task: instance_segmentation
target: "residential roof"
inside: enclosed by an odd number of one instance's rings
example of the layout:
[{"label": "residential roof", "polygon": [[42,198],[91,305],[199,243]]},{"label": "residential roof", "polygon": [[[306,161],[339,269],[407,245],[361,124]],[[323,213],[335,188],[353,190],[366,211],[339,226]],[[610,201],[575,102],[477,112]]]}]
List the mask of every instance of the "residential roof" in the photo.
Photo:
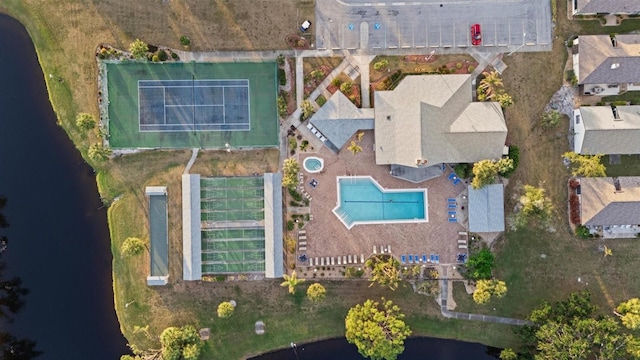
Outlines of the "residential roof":
[{"label": "residential roof", "polygon": [[359,130],[370,130],[374,128],[374,109],[370,108],[357,108],[342,92],[338,91],[328,99],[328,100],[310,119],[311,124],[317,129],[339,149]]},{"label": "residential roof", "polygon": [[472,102],[471,75],[412,75],[405,77],[393,91],[375,91],[375,126],[376,164],[395,164],[416,167],[419,161],[422,166],[443,163],[470,163],[485,159],[497,159],[501,157],[507,134],[507,129],[503,113],[499,104],[495,102]]},{"label": "residential roof", "polygon": [[501,184],[492,184],[476,190],[472,186],[468,186],[468,209],[469,231],[474,232],[500,232],[505,230],[504,209],[504,186]]},{"label": "residential roof", "polygon": [[619,119],[614,119],[614,114],[611,106],[584,106],[579,108],[585,131],[580,153],[585,154],[640,154],[640,106],[618,106],[616,109]]},{"label": "residential roof", "polygon": [[637,0],[578,0],[576,9],[578,14],[610,14],[614,13],[619,14],[628,14],[640,12],[640,7]]},{"label": "residential roof", "polygon": [[[609,177],[605,178],[584,178],[580,179],[581,192],[581,220],[583,225],[588,226],[633,225],[640,224],[640,177],[622,177],[614,178]],[[620,190],[616,191],[615,180],[619,181]]]},{"label": "residential roof", "polygon": [[615,35],[617,46],[613,47],[612,38],[608,35],[589,35],[578,37],[579,64],[578,73],[578,82],[581,84],[610,84],[640,82],[640,35]]}]

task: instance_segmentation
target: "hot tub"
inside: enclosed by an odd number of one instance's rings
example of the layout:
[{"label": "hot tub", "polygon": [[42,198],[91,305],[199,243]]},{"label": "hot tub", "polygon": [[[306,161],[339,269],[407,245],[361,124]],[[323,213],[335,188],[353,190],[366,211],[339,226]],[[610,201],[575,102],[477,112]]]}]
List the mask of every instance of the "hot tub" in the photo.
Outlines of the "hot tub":
[{"label": "hot tub", "polygon": [[307,157],[303,162],[303,167],[307,173],[317,173],[323,170],[324,164],[324,163],[323,159],[316,157],[311,156],[313,157]]}]

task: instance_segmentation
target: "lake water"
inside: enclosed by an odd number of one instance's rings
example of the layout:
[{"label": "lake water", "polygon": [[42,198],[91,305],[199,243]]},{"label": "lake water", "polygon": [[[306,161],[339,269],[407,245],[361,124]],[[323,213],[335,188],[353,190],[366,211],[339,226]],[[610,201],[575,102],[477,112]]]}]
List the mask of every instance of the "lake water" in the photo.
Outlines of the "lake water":
[{"label": "lake water", "polygon": [[105,211],[100,201],[92,169],[85,163],[66,134],[56,123],[56,117],[49,102],[42,71],[37,59],[33,45],[23,26],[8,16],[0,15],[0,144],[0,192],[8,197],[8,204],[5,210],[10,226],[6,232],[9,239],[8,249],[3,256],[7,261],[10,273],[21,277],[24,285],[32,291],[26,298],[26,306],[17,316],[11,329],[15,334],[37,340],[37,348],[45,353],[37,359],[77,359],[112,360],[127,352],[126,341],[120,332],[113,304],[111,263],[112,259]]}]

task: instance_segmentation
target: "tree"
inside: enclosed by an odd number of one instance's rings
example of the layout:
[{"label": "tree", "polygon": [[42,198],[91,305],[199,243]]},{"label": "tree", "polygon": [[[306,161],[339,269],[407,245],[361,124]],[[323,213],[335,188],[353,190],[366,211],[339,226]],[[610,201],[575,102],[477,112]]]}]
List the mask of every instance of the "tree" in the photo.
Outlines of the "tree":
[{"label": "tree", "polygon": [[286,100],[284,96],[281,95],[277,97],[277,106],[279,115],[282,117],[286,116],[288,113],[287,101]]},{"label": "tree", "polygon": [[389,62],[387,59],[383,59],[374,63],[374,69],[377,71],[381,71],[388,67],[389,66]]},{"label": "tree", "polygon": [[558,110],[549,110],[543,114],[542,120],[541,120],[543,129],[544,128],[554,128],[558,126],[563,116]]},{"label": "tree", "polygon": [[131,43],[129,47],[129,51],[135,59],[141,59],[145,58],[146,55],[149,50],[148,45],[144,42],[139,39],[137,39]]},{"label": "tree", "polygon": [[314,108],[310,101],[306,100],[301,104],[303,119],[305,120],[311,117],[314,113]]},{"label": "tree", "polygon": [[366,265],[371,269],[370,286],[376,283],[383,287],[387,287],[393,291],[397,289],[401,280],[400,275],[400,263],[393,256],[387,255],[376,255],[367,260]]},{"label": "tree", "polygon": [[140,254],[146,249],[146,245],[144,241],[139,238],[135,237],[127,237],[123,242],[121,246],[120,251],[123,256],[128,257],[135,256]]},{"label": "tree", "polygon": [[96,122],[95,118],[90,114],[86,113],[79,113],[76,118],[76,125],[82,129],[87,130],[91,130],[91,129],[95,128]]},{"label": "tree", "polygon": [[180,41],[181,45],[185,46],[185,47],[189,46],[191,42],[189,38],[187,36],[183,35],[181,36],[180,37]]},{"label": "tree", "polygon": [[574,167],[572,171],[572,176],[593,177],[602,177],[606,176],[606,170],[605,166],[601,162],[602,154],[590,155],[581,155],[574,152],[567,152],[563,154],[563,158],[568,159]]},{"label": "tree", "polygon": [[538,308],[533,310],[529,317],[533,324],[524,326],[518,330],[524,342],[523,349],[527,351],[537,359],[605,359],[609,360],[628,359],[627,354],[635,355],[639,348],[640,341],[626,332],[613,317],[600,315],[597,308],[591,304],[589,292],[572,293],[569,299],[552,304],[545,302]]},{"label": "tree", "polygon": [[486,280],[492,278],[492,270],[494,266],[494,257],[488,248],[483,248],[476,254],[470,255],[468,260],[466,264],[467,273],[466,273],[469,278],[475,280]]},{"label": "tree", "polygon": [[288,290],[290,294],[295,294],[295,287],[306,280],[302,278],[297,278],[297,274],[296,274],[295,270],[294,270],[291,275],[286,274],[285,273],[283,277],[285,281],[281,283],[282,288],[283,287],[288,287]]},{"label": "tree", "polygon": [[355,141],[351,141],[351,143],[348,148],[349,152],[350,151],[355,155],[363,150],[361,146]]},{"label": "tree", "polygon": [[517,360],[518,356],[515,352],[515,351],[510,348],[504,348],[500,353],[500,360]]},{"label": "tree", "polygon": [[485,77],[480,81],[479,88],[482,90],[486,97],[486,99],[493,99],[496,95],[498,93],[499,89],[503,87],[502,79],[501,81],[500,74],[496,71],[488,72],[486,71],[481,74]]},{"label": "tree", "polygon": [[392,301],[387,301],[382,297],[382,304],[372,300],[366,300],[363,305],[358,304],[354,307],[350,309],[345,320],[346,338],[348,342],[357,346],[359,352],[363,357],[375,360],[395,360],[404,350],[404,341],[411,333],[410,329],[403,320],[404,316],[397,305],[393,305]]},{"label": "tree", "polygon": [[298,174],[300,170],[299,165],[296,159],[292,158],[284,159],[283,168],[283,173],[282,186],[289,188],[295,188],[299,182],[298,178]]},{"label": "tree", "polygon": [[498,93],[494,96],[494,100],[498,102],[501,106],[502,108],[506,108],[513,105],[513,99],[510,95],[503,91]]},{"label": "tree", "polygon": [[160,341],[162,345],[162,356],[163,360],[194,360],[199,357],[203,344],[197,331],[192,325],[187,325],[180,328],[176,327],[168,327],[160,334]]},{"label": "tree", "polygon": [[308,299],[315,302],[319,302],[325,299],[326,295],[326,290],[324,286],[318,283],[313,283],[315,284],[310,285],[307,290],[307,295]]},{"label": "tree", "polygon": [[627,328],[633,330],[640,328],[640,298],[633,298],[625,302],[620,303],[614,312],[620,318],[623,325]]},{"label": "tree", "polygon": [[498,280],[478,280],[476,284],[476,289],[473,294],[474,301],[478,304],[486,304],[490,300],[491,296],[494,296],[500,298],[504,297],[506,295],[507,289],[505,282]]},{"label": "tree", "polygon": [[471,184],[474,189],[479,189],[487,185],[494,183],[497,175],[498,171],[496,164],[493,160],[482,160],[475,163],[472,172],[474,177]]},{"label": "tree", "polygon": [[550,199],[545,196],[545,190],[541,188],[537,188],[530,185],[524,185],[524,194],[519,199],[520,206],[522,206],[520,212],[523,216],[528,217],[534,215],[544,219],[552,215],[553,207]]},{"label": "tree", "polygon": [[101,143],[91,144],[88,150],[88,156],[91,160],[98,161],[104,160],[108,159],[111,154],[111,150],[107,147],[104,147]]},{"label": "tree", "polygon": [[231,302],[226,301],[219,304],[217,310],[217,314],[219,318],[226,318],[230,317],[233,313],[235,308]]}]

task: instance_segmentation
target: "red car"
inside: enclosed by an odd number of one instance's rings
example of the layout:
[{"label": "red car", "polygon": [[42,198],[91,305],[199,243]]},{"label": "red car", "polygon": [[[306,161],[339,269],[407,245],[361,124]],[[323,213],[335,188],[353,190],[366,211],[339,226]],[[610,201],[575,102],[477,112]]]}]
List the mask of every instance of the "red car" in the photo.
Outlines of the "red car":
[{"label": "red car", "polygon": [[471,26],[471,41],[472,45],[476,46],[481,45],[482,41],[481,30],[480,24],[475,24]]}]

